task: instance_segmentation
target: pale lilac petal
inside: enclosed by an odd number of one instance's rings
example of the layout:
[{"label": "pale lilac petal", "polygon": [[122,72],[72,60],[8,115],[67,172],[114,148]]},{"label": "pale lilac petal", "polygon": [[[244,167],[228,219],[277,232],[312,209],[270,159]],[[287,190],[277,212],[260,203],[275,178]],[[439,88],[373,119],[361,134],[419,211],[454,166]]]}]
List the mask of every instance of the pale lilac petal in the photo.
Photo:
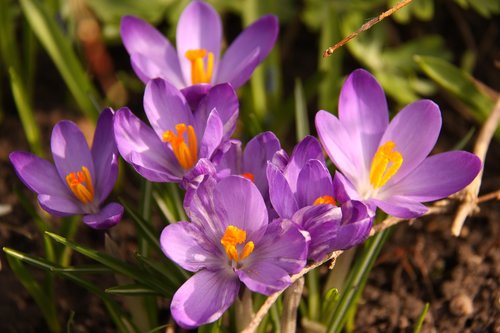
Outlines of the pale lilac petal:
[{"label": "pale lilac petal", "polygon": [[47,161],[31,153],[18,151],[20,152],[13,152],[8,156],[18,176],[27,187],[38,194],[47,194],[61,197],[73,195],[62,181],[54,165]]},{"label": "pale lilac petal", "polygon": [[299,174],[309,160],[314,159],[318,160],[324,164],[323,152],[320,144],[318,140],[312,136],[307,136],[295,146],[291,156],[288,164],[285,170],[284,174],[290,186],[291,190],[295,193],[297,190],[297,182]]},{"label": "pale lilac petal", "polygon": [[114,133],[118,149],[122,157],[135,168],[137,172],[150,181],[163,182],[176,182],[180,181],[184,173],[173,154],[158,137],[155,132],[138,118],[127,108],[122,108],[116,112],[114,123]]},{"label": "pale lilac petal", "polygon": [[201,158],[196,162],[195,166],[190,169],[185,175],[181,183],[181,187],[187,190],[189,188],[194,189],[192,188],[197,188],[206,177],[213,176],[215,175],[217,170],[214,165],[210,160],[205,158]]},{"label": "pale lilac petal", "polygon": [[416,201],[423,202],[432,201],[446,197],[462,189],[470,183],[477,175],[481,168],[481,162],[476,155],[462,151],[452,151],[431,156],[427,158],[406,177],[390,188],[385,191],[387,194],[404,196]]},{"label": "pale lilac petal", "polygon": [[395,184],[407,175],[422,162],[431,151],[437,140],[441,126],[441,115],[438,106],[433,102],[429,100],[419,100],[407,106],[403,109],[393,118],[380,142],[381,146],[389,141],[393,141],[396,145],[395,150],[399,152],[403,157],[403,163],[398,171],[389,181],[385,186],[389,187],[391,184]]},{"label": "pale lilac petal", "polygon": [[361,198],[355,187],[353,185],[343,174],[337,171],[334,176],[333,183],[334,194],[334,198],[337,202],[342,203],[351,200],[361,200]]},{"label": "pale lilac petal", "polygon": [[94,181],[95,192],[98,196],[98,202],[100,203],[105,200],[111,191],[116,181],[118,174],[118,152],[115,141],[113,129],[113,119],[114,115],[112,109],[108,108],[101,113],[96,126],[91,152],[94,163],[95,172]]},{"label": "pale lilac petal", "polygon": [[267,170],[267,177],[269,184],[269,192],[270,200],[274,209],[275,209],[278,215],[283,218],[291,218],[294,213],[299,209],[299,207],[296,201],[294,194],[291,189],[287,180],[283,174],[275,165],[268,163]]},{"label": "pale lilac petal", "polygon": [[284,172],[286,167],[288,164],[290,159],[287,153],[284,149],[279,149],[273,156],[271,163],[277,167],[281,172]]},{"label": "pale lilac petal", "polygon": [[357,183],[363,183],[368,180],[368,170],[364,168],[363,156],[359,155],[359,152],[350,148],[352,142],[350,134],[343,126],[341,122],[333,115],[325,111],[321,110],[316,114],[315,121],[317,132],[323,147],[334,164],[357,188]]},{"label": "pale lilac petal", "polygon": [[218,112],[214,109],[210,114],[206,122],[204,130],[201,139],[199,143],[199,152],[198,154],[199,158],[210,158],[216,149],[218,148],[222,141],[223,137],[223,124],[219,116]]},{"label": "pale lilac petal", "polygon": [[233,139],[227,142],[228,146],[220,147],[214,155],[218,155],[211,159],[216,162],[217,168],[217,173],[218,177],[222,178],[226,177],[230,175],[235,175],[243,173],[242,168],[242,158],[243,154],[241,145],[242,145],[241,141]]},{"label": "pale lilac petal", "polygon": [[172,316],[178,325],[187,329],[194,328],[217,320],[229,308],[236,298],[239,291],[240,283],[238,279],[234,273],[222,270],[213,272],[207,270],[203,270],[198,272],[190,278],[177,290],[172,299],[170,308]]},{"label": "pale lilac petal", "polygon": [[269,261],[260,262],[260,261],[254,263],[247,270],[243,269],[238,270],[237,273],[240,280],[252,291],[260,293],[265,295],[269,295],[273,293],[281,290],[287,287],[292,283],[288,272],[282,268]]},{"label": "pale lilac petal", "polygon": [[53,129],[51,139],[51,148],[54,162],[62,181],[65,182],[65,177],[72,172],[77,172],[82,170],[82,167],[86,167],[89,171],[93,182],[95,185],[95,175],[94,166],[89,148],[85,138],[79,128],[71,121],[64,120],[57,123]]},{"label": "pale lilac petal", "polygon": [[267,162],[271,160],[277,151],[281,149],[280,142],[274,133],[270,132],[264,132],[257,135],[248,142],[243,153],[243,159],[241,173],[251,173],[254,177],[254,182],[264,197],[268,197],[268,184],[266,172],[267,166]]},{"label": "pale lilac petal", "polygon": [[179,222],[169,225],[163,229],[160,238],[161,248],[165,255],[177,264],[188,271],[195,272],[205,268],[212,270],[217,270],[222,268],[226,261],[224,259],[225,253],[221,252],[220,247],[210,242],[195,224],[188,222]]},{"label": "pale lilac petal", "polygon": [[[243,85],[250,77],[253,72],[260,62],[260,49],[256,48],[251,53],[247,54],[242,58],[229,65],[223,64],[224,67],[220,66],[218,71],[217,76],[214,82],[217,83],[229,82],[233,87],[235,89],[237,89]],[[232,65],[235,67],[228,67]]]},{"label": "pale lilac petal", "polygon": [[38,199],[39,203],[42,208],[51,214],[57,216],[67,216],[71,215],[82,214],[86,212],[80,203],[75,197],[69,196],[59,196],[43,194],[39,194]]},{"label": "pale lilac petal", "polygon": [[223,83],[215,86],[211,88],[205,98],[202,99],[195,112],[195,118],[199,128],[202,128],[206,122],[211,112],[215,109],[217,112],[224,126],[224,139],[228,140],[235,130],[239,112],[239,102],[236,93],[229,83]]},{"label": "pale lilac petal", "polygon": [[146,22],[138,18],[131,16],[124,16],[121,21],[120,32],[123,43],[132,60],[133,67],[140,79],[145,83],[152,79],[159,77],[169,81],[178,88],[186,86],[181,73],[178,56],[175,50],[164,36],[157,30]]},{"label": "pale lilac petal", "polygon": [[369,199],[369,205],[371,203],[377,206],[381,209],[386,213],[393,216],[401,218],[415,218],[421,216],[427,212],[428,208],[419,202],[411,199],[404,196],[392,196],[383,200],[375,199]]},{"label": "pale lilac petal", "polygon": [[91,214],[83,216],[83,222],[90,227],[99,230],[105,230],[110,228],[114,226],[119,223],[123,215],[124,209],[120,204],[116,203],[110,203],[95,214]]},{"label": "pale lilac petal", "polygon": [[303,207],[308,205],[312,205],[317,198],[328,195],[334,197],[333,188],[331,175],[325,164],[318,160],[313,159],[308,161],[298,175],[296,198],[299,207]]},{"label": "pale lilac petal", "polygon": [[367,70],[359,69],[352,72],[347,79],[342,88],[339,99],[339,119],[349,136],[350,143],[347,147],[354,152],[351,153],[357,156],[360,170],[369,170],[371,165],[372,159],[377,149],[379,141],[388,125],[389,117],[387,102],[382,88],[373,76]]},{"label": "pale lilac petal", "polygon": [[197,85],[192,85],[187,87],[183,89],[181,89],[182,94],[184,95],[192,111],[195,111],[199,104],[202,99],[207,95],[211,88],[211,84],[195,84]]},{"label": "pale lilac petal", "polygon": [[338,228],[337,235],[331,245],[330,251],[341,250],[346,250],[363,242],[368,237],[373,224],[373,217],[367,206],[358,201],[348,201],[341,206],[342,212],[342,218],[340,226]]},{"label": "pale lilac petal", "polygon": [[184,10],[179,19],[176,32],[176,36],[177,50],[182,72],[185,80],[190,86],[192,84],[191,75],[191,62],[184,56],[188,50],[203,49],[213,53],[214,57],[214,62],[213,73],[217,73],[222,37],[222,25],[220,17],[216,11],[211,6],[204,2],[200,1],[193,1]]},{"label": "pale lilac petal", "polygon": [[[278,33],[279,27],[277,16],[268,15],[261,18],[243,31],[231,44],[225,53],[221,62],[217,78],[217,82],[231,82],[236,89],[246,82],[257,65],[263,61],[268,55],[272,49],[276,41]],[[255,53],[258,50],[255,61],[250,61],[247,63],[252,63],[252,66],[247,66],[246,70],[237,70],[243,59],[248,58],[248,55]]]},{"label": "pale lilac petal", "polygon": [[[160,139],[166,131],[171,130],[176,134],[175,125],[182,123],[188,125],[194,125],[194,119],[190,108],[183,94],[167,81],[160,79],[154,79],[147,84],[144,95],[144,109],[151,125]],[[197,134],[200,132],[195,128]]]}]

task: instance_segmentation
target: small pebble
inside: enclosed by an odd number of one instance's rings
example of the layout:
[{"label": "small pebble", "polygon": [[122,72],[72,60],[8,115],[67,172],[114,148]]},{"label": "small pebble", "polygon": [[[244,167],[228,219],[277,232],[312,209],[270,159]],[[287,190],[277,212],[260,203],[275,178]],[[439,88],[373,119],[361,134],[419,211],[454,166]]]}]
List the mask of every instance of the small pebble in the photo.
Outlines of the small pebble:
[{"label": "small pebble", "polygon": [[464,316],[468,317],[469,316],[474,312],[473,303],[471,299],[468,295],[461,293],[454,297],[453,298],[450,302],[449,307],[451,313],[457,316]]}]

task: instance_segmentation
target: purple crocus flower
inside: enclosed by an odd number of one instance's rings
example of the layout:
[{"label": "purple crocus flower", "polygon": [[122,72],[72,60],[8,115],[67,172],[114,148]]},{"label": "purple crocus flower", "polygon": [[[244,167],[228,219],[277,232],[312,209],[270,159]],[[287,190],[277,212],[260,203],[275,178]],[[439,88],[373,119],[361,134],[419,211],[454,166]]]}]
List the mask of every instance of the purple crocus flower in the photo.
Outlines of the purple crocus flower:
[{"label": "purple crocus flower", "polygon": [[138,118],[127,108],[123,108],[117,111],[114,124],[114,131],[119,152],[127,162],[131,164],[137,172],[147,179],[154,182],[177,182],[186,187],[201,175],[216,173],[210,159],[221,144],[229,139],[235,128],[238,112],[238,100],[236,94],[229,84],[221,84],[213,87],[209,92],[200,102],[193,114],[183,94],[167,81],[160,79],[155,79],[148,82],[145,90],[144,101],[144,108],[152,128],[148,126]]},{"label": "purple crocus flower", "polygon": [[105,109],[100,115],[95,132],[93,145],[90,151],[82,132],[72,121],[61,121],[54,126],[51,139],[51,147],[54,164],[28,152],[12,152],[9,156],[17,174],[27,187],[38,194],[38,201],[43,209],[56,216],[65,216],[83,214],[83,222],[94,229],[106,229],[112,227],[120,221],[123,213],[123,207],[116,203],[110,203],[101,208],[103,202],[112,190],[118,174],[118,165],[117,152],[112,130],[113,118],[113,110]]},{"label": "purple crocus flower", "polygon": [[280,151],[273,160],[274,163],[268,163],[267,173],[271,203],[280,217],[289,218],[310,234],[309,253],[309,258],[316,261],[321,260],[326,254],[339,249],[345,250],[362,242],[367,238],[372,225],[373,219],[368,213],[367,207],[359,201],[351,201],[336,184],[332,184],[332,178],[325,164],[320,143],[313,136],[306,136],[294,149],[290,158],[287,158],[286,153]]},{"label": "purple crocus flower", "polygon": [[191,328],[215,321],[227,310],[237,297],[241,282],[252,291],[268,295],[289,286],[291,282],[290,275],[298,272],[305,266],[307,253],[307,241],[300,231],[288,220],[278,220],[268,223],[268,217],[265,205],[261,195],[256,186],[246,178],[238,176],[229,176],[216,183],[213,177],[201,184],[191,202],[189,212],[191,222],[180,222],[166,226],[161,235],[161,245],[165,255],[188,271],[196,272],[175,293],[171,302],[171,313],[176,322],[184,328]]},{"label": "purple crocus flower", "polygon": [[123,17],[121,23],[121,36],[125,47],[130,55],[133,68],[140,79],[145,83],[154,78],[159,77],[169,81],[178,89],[190,88],[183,91],[189,100],[199,98],[199,94],[204,94],[210,86],[220,83],[230,82],[236,90],[247,81],[254,70],[268,55],[275,43],[279,28],[277,17],[270,15],[264,16],[243,31],[229,47],[221,60],[219,59],[222,39],[222,26],[220,17],[214,9],[206,3],[201,1],[192,1],[185,9],[181,15],[177,26],[176,35],[177,51],[159,31],[140,19],[132,16]]},{"label": "purple crocus flower", "polygon": [[441,126],[441,115],[438,106],[430,100],[421,100],[408,105],[398,113],[390,123],[387,104],[383,90],[373,76],[365,70],[360,69],[353,72],[346,81],[342,89],[339,101],[339,119],[325,111],[319,111],[316,116],[316,127],[322,144],[330,158],[341,172],[336,175],[349,197],[366,202],[373,209],[377,207],[394,216],[404,218],[413,218],[424,214],[428,208],[421,203],[446,197],[463,188],[473,180],[481,169],[481,162],[475,155],[462,151],[447,152],[427,157],[437,140]]}]

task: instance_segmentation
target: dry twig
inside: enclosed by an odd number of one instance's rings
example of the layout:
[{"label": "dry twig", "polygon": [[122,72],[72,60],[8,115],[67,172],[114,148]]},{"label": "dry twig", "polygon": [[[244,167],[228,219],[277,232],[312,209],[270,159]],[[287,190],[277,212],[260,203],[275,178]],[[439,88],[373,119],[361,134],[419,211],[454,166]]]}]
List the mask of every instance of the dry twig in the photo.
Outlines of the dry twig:
[{"label": "dry twig", "polygon": [[[455,218],[453,222],[451,231],[454,236],[458,237],[462,229],[466,217],[472,213],[477,207],[478,199],[478,195],[481,184],[483,172],[483,168],[473,182],[466,187],[463,192],[464,194],[464,201],[458,208]],[[500,119],[500,98],[498,98],[495,106],[480,131],[474,148],[474,152],[480,159],[484,165],[485,157],[492,138],[498,126]]]}]

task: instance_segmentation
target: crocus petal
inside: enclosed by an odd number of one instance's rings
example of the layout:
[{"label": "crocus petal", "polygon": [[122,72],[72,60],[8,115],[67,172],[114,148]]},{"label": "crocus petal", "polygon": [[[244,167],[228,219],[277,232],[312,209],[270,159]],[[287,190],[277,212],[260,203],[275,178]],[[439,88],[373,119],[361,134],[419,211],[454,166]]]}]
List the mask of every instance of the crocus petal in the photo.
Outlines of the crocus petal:
[{"label": "crocus petal", "polygon": [[342,88],[339,99],[339,120],[349,135],[350,142],[348,146],[356,156],[360,158],[361,165],[358,166],[365,170],[369,170],[374,155],[377,149],[379,141],[383,134],[389,122],[389,118],[387,102],[382,88],[370,73],[362,69],[354,70],[347,79]]},{"label": "crocus petal", "polygon": [[198,156],[201,158],[210,158],[216,149],[218,148],[222,141],[223,137],[223,130],[224,132],[223,124],[219,116],[218,112],[214,109],[210,114],[207,120],[204,130],[203,134],[199,143],[200,147]]},{"label": "crocus petal", "polygon": [[407,175],[424,160],[425,157],[430,153],[436,142],[441,128],[441,115],[438,106],[433,102],[429,100],[419,100],[407,106],[398,113],[392,120],[382,138],[380,142],[381,145],[389,141],[393,141],[396,145],[395,150],[399,152],[403,158],[403,163],[395,175],[389,181],[385,186],[389,186],[396,183]]},{"label": "crocus petal", "polygon": [[82,206],[77,200],[77,199],[69,195],[67,196],[59,196],[43,194],[39,194],[38,199],[39,203],[42,208],[51,214],[57,216],[64,216],[80,214],[86,213]]},{"label": "crocus petal", "polygon": [[332,179],[330,174],[324,163],[318,160],[309,160],[300,172],[298,176],[296,198],[299,207],[303,207],[308,205],[312,205],[317,198],[328,195],[333,197],[333,190]]},{"label": "crocus petal", "polygon": [[216,271],[201,270],[190,278],[177,290],[172,299],[170,308],[171,313],[177,324],[186,329],[193,328],[215,321],[229,308],[234,301],[239,291],[240,283],[237,277],[233,273],[224,270]]},{"label": "crocus petal", "polygon": [[357,201],[348,201],[342,205],[341,209],[342,211],[342,218],[340,226],[338,228],[337,235],[331,244],[330,251],[341,250],[346,250],[363,242],[368,236],[372,227],[373,221],[373,217],[368,208],[368,207],[361,202]]},{"label": "crocus petal", "polygon": [[54,162],[62,181],[66,183],[66,176],[71,173],[81,171],[82,167],[86,167],[89,171],[95,185],[95,176],[94,167],[91,154],[85,138],[79,128],[73,122],[64,120],[57,123],[53,129],[51,139],[51,146]]},{"label": "crocus petal", "polygon": [[182,72],[186,83],[192,84],[191,75],[191,64],[185,55],[188,50],[204,49],[214,54],[213,74],[217,72],[222,36],[222,25],[220,17],[216,11],[209,5],[201,1],[193,1],[184,10],[179,19],[176,32],[176,36],[177,50]]},{"label": "crocus petal", "polygon": [[[276,41],[278,33],[279,27],[277,16],[268,15],[261,18],[243,31],[230,46],[225,53],[221,62],[216,82],[230,82],[236,90],[247,81],[257,65],[261,63],[268,55],[272,49]],[[250,58],[249,55],[255,55]],[[248,65],[241,65],[245,63]]]},{"label": "crocus petal", "polygon": [[269,224],[267,231],[261,242],[257,242],[253,252],[243,263],[241,269],[236,271],[240,279],[250,290],[268,295],[287,287],[291,281],[289,275],[299,272],[305,265],[307,257],[307,241],[303,234],[295,226],[291,221],[278,219]]},{"label": "crocus petal", "polygon": [[165,255],[180,266],[188,271],[195,272],[207,267],[212,270],[221,269],[225,261],[220,258],[225,254],[221,252],[219,247],[209,241],[195,224],[187,222],[177,222],[164,228],[160,238],[161,247]]},{"label": "crocus petal", "polygon": [[404,196],[392,196],[383,200],[374,199],[370,199],[368,202],[374,204],[388,214],[400,218],[415,218],[420,216],[427,212],[428,208],[419,202],[408,198]]},{"label": "crocus petal", "polygon": [[101,114],[98,120],[94,136],[91,152],[94,163],[95,173],[94,177],[95,183],[95,191],[99,196],[97,201],[102,202],[109,195],[116,181],[118,173],[118,160],[117,153],[118,153],[115,141],[113,129],[113,119],[114,115],[111,109],[107,107]]},{"label": "crocus petal", "polygon": [[83,222],[92,228],[99,230],[105,230],[110,228],[114,226],[119,223],[123,215],[124,209],[120,204],[116,203],[110,203],[95,214],[91,214],[83,216]]},{"label": "crocus petal", "polygon": [[179,60],[176,52],[167,39],[156,29],[141,19],[131,16],[126,16],[121,19],[120,33],[124,45],[131,58],[134,69],[141,80],[145,83],[152,79],[159,77],[166,79],[178,88],[182,88],[186,85],[183,79],[180,69]]},{"label": "crocus petal", "polygon": [[267,170],[267,177],[269,184],[269,192],[270,200],[274,209],[275,209],[278,215],[283,218],[291,218],[292,216],[299,208],[295,198],[294,194],[290,188],[289,184],[287,180],[283,174],[276,166],[271,163],[268,163]]},{"label": "crocus petal", "polygon": [[[161,138],[167,129],[175,132],[175,125],[182,123],[188,125],[194,125],[194,121],[191,110],[183,94],[170,83],[162,79],[154,79],[147,84],[144,95],[144,109],[151,125],[159,138]],[[198,130],[195,129],[198,135]]]},{"label": "crocus petal", "polygon": [[123,158],[135,168],[137,172],[150,181],[165,182],[179,182],[184,173],[171,151],[160,140],[154,131],[133,114],[128,108],[122,108],[116,112],[114,123],[114,133],[118,149]]},{"label": "crocus petal", "polygon": [[216,165],[217,169],[217,173],[218,177],[223,178],[228,176],[232,174],[239,174],[243,173],[241,163],[243,154],[241,145],[242,145],[241,141],[233,139],[233,140],[228,141],[224,147],[219,147],[217,151],[212,159]]},{"label": "crocus petal", "polygon": [[197,108],[201,100],[207,95],[211,88],[211,84],[197,84],[195,85],[189,86],[185,88],[181,89],[182,94],[184,95],[190,107],[193,112]]},{"label": "crocus petal", "polygon": [[216,168],[210,160],[205,158],[200,158],[197,162],[194,167],[193,167],[185,174],[183,179],[181,183],[182,188],[186,189],[190,188],[192,189],[196,189],[206,177],[210,176],[214,176],[216,173]]},{"label": "crocus petal", "polygon": [[392,187],[386,190],[387,194],[404,196],[416,201],[423,202],[432,201],[446,197],[460,190],[469,184],[477,175],[481,168],[481,162],[478,157],[473,154],[462,151],[452,151],[431,156],[427,158],[410,174]]},{"label": "crocus petal", "polygon": [[273,132],[264,132],[257,135],[248,142],[243,153],[243,165],[241,171],[243,173],[251,173],[254,177],[254,182],[264,197],[268,197],[268,184],[266,172],[267,162],[271,160],[277,151],[281,149],[279,140]]},{"label": "crocus petal", "polygon": [[356,150],[350,149],[352,140],[348,131],[343,126],[341,122],[333,115],[325,111],[321,110],[316,114],[315,121],[317,132],[323,147],[332,161],[339,170],[357,187],[358,183],[362,183],[368,180],[368,172],[364,166],[363,156]]},{"label": "crocus petal", "polygon": [[297,190],[297,180],[300,172],[304,167],[309,160],[314,159],[318,160],[323,163],[324,163],[323,151],[319,142],[317,139],[311,136],[307,136],[302,140],[295,146],[291,156],[288,164],[285,170],[284,174],[290,186],[291,190],[295,193]]},{"label": "crocus petal", "polygon": [[26,152],[12,152],[9,156],[11,162],[18,176],[27,187],[38,194],[47,194],[62,197],[71,195],[71,194],[66,186],[62,181],[54,165],[47,161],[33,154]]},{"label": "crocus petal", "polygon": [[239,110],[239,102],[236,93],[229,83],[225,83],[217,85],[210,89],[210,90],[205,98],[201,100],[199,105],[195,112],[195,118],[199,128],[203,127],[213,109],[217,110],[217,112],[224,126],[224,139],[228,140],[235,130],[236,122],[238,118]]}]

